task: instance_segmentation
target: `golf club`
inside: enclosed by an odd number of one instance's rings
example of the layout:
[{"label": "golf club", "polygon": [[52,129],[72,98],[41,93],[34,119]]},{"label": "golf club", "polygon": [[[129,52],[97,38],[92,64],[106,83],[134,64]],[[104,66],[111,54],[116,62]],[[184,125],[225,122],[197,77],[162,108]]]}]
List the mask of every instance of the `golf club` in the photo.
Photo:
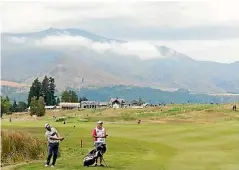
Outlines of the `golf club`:
[{"label": "golf club", "polygon": [[70,134],[70,133],[74,131],[75,127],[75,124],[73,128],[73,129],[64,136],[64,138]]}]

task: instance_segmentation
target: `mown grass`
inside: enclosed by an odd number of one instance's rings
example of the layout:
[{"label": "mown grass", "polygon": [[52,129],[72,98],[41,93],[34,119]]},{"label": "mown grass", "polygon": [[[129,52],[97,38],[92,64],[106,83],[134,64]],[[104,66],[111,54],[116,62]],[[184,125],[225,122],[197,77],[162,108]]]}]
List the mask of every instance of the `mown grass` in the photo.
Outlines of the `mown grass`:
[{"label": "mown grass", "polygon": [[[44,127],[44,122],[49,122],[63,135],[67,133],[75,124],[76,130],[66,138],[60,145],[61,151],[61,156],[57,161],[57,165],[54,169],[89,169],[82,166],[83,157],[93,148],[93,141],[91,135],[92,129],[96,126],[95,122],[100,119],[105,121],[105,126],[109,135],[107,139],[107,151],[105,155],[105,160],[108,166],[106,169],[117,170],[143,170],[147,169],[158,170],[232,170],[239,169],[238,159],[239,155],[238,148],[238,132],[239,127],[238,120],[238,112],[232,112],[230,107],[226,106],[206,105],[174,105],[165,107],[141,109],[104,110],[91,112],[90,110],[82,111],[74,111],[64,112],[64,116],[71,116],[77,114],[68,120],[66,125],[61,122],[56,122],[49,115],[39,120],[34,120],[25,122],[16,120],[11,122],[3,121],[3,127],[9,129],[16,129],[25,131],[31,133],[34,137],[43,138],[45,132]],[[44,164],[46,159],[42,159],[41,162],[33,162],[28,164],[15,167],[13,169],[21,170],[26,169],[38,170],[45,169]],[[164,120],[175,120],[172,122],[152,123],[155,119]],[[138,125],[134,119],[143,119],[142,124]],[[178,123],[178,121],[191,119],[191,122]],[[198,120],[206,120],[208,123],[199,123]],[[83,148],[80,147],[80,140],[83,140]],[[78,121],[84,118],[88,118],[88,121]],[[57,115],[62,116],[61,111]],[[103,168],[93,168],[97,170]],[[148,121],[153,118],[152,122]]]}]

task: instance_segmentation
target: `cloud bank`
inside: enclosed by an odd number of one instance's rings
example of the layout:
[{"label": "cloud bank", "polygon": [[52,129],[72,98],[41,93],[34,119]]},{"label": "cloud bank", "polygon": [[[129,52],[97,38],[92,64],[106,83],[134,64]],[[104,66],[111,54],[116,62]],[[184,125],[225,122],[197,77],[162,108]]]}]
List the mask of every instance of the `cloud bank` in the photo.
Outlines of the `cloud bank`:
[{"label": "cloud bank", "polygon": [[52,49],[60,51],[67,51],[71,50],[75,52],[80,51],[80,47],[84,47],[97,53],[103,54],[106,52],[111,52],[115,54],[127,56],[136,56],[144,60],[151,59],[160,58],[164,58],[157,49],[155,45],[159,46],[163,45],[173,49],[180,53],[183,53],[196,60],[207,61],[215,61],[225,63],[231,63],[239,60],[238,50],[239,48],[239,39],[227,40],[222,41],[218,40],[203,40],[199,41],[193,40],[164,41],[129,41],[125,43],[114,42],[96,42],[81,36],[72,36],[65,34],[61,34],[56,36],[48,36],[44,38],[40,39],[31,39],[23,37],[8,37],[8,48],[15,48],[15,45],[20,45],[26,48],[36,47],[41,48]]},{"label": "cloud bank", "polygon": [[[47,1],[21,2],[13,1],[15,2],[8,1],[2,2],[0,13],[2,24],[2,32],[28,32],[44,30],[50,27],[61,28],[78,28],[108,37],[130,41],[126,44],[102,43],[98,43],[79,37],[71,37],[67,36],[59,37],[48,37],[36,43],[43,45],[51,43],[55,46],[62,46],[64,42],[60,40],[68,41],[72,44],[80,44],[101,53],[111,50],[117,53],[122,54],[139,55],[143,58],[150,58],[161,57],[153,45],[155,44],[168,46],[195,59],[222,62],[230,62],[239,61],[239,55],[238,51],[239,45],[238,41],[239,37],[239,1],[235,0],[229,1],[220,0],[214,1],[175,1],[171,2],[163,1],[99,1],[59,1],[56,3]],[[18,40],[20,44],[22,40]]]},{"label": "cloud bank", "polygon": [[[237,8],[239,4],[238,0],[230,1],[225,1],[221,0],[213,1],[198,1],[194,2],[186,1],[176,1],[172,2],[162,1],[149,1],[151,2],[143,1],[103,1],[99,2],[85,1],[68,1],[56,3],[47,1],[27,3],[28,2],[9,2],[8,4],[6,1],[2,3],[1,13],[3,26],[2,32],[24,32],[39,29],[44,29],[56,24],[56,25],[64,27],[79,27],[81,23],[85,23],[90,20],[105,20],[106,22],[110,21],[120,21],[117,25],[127,25],[131,27],[134,26],[139,28],[189,28],[219,26],[232,26],[239,27],[239,12]],[[110,23],[104,25],[104,28],[108,28]],[[94,32],[98,30],[95,27]]]},{"label": "cloud bank", "polygon": [[44,38],[40,39],[29,39],[22,37],[21,38],[11,37],[9,40],[9,42],[26,46],[32,47],[32,46],[41,48],[56,49],[60,51],[71,50],[72,50],[76,51],[81,49],[78,47],[82,47],[87,48],[94,51],[95,52],[103,54],[105,52],[111,52],[119,55],[132,56],[136,56],[144,60],[147,59],[159,58],[163,58],[160,53],[153,44],[143,41],[132,41],[123,43],[115,42],[96,42],[81,36],[73,36],[62,34],[61,35],[55,36],[48,36]]}]

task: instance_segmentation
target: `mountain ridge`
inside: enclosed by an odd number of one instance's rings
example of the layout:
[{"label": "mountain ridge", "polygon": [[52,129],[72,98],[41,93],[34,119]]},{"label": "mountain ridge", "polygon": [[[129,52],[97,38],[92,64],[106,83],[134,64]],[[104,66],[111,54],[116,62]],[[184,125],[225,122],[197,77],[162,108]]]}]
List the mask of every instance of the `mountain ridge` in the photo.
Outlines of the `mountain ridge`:
[{"label": "mountain ridge", "polygon": [[[79,88],[87,86],[103,86],[123,84],[127,85],[146,86],[165,89],[186,89],[195,92],[213,92],[217,93],[234,92],[239,92],[239,78],[236,74],[239,70],[239,62],[226,64],[208,61],[197,61],[186,55],[176,51],[163,45],[162,46],[154,45],[156,58],[152,58],[143,60],[139,57],[144,57],[144,53],[122,53],[128,50],[127,41],[111,39],[91,33],[83,30],[70,28],[68,29],[61,29],[51,28],[38,33],[27,33],[19,34],[3,33],[1,39],[3,46],[2,60],[3,72],[2,79],[18,81],[28,84],[37,76],[42,76],[46,74],[55,77],[59,85],[62,89],[66,86],[70,85]],[[54,48],[48,47],[36,46],[34,43],[29,46],[25,45],[24,42],[20,42],[16,45],[8,39],[13,37],[17,38],[25,36],[31,40],[38,41],[43,38],[53,35],[58,37],[58,33],[75,38],[79,35],[99,44],[99,48],[107,46],[107,50],[102,51],[98,51],[91,46],[91,44],[85,46],[75,43],[76,47],[70,46],[54,46]],[[122,45],[125,45],[121,53],[117,53]],[[65,71],[59,70],[59,64],[62,65]],[[85,85],[81,85],[82,77],[85,81]],[[136,47],[133,46],[133,52],[135,52]],[[137,49],[141,51],[144,46]],[[16,62],[11,62],[13,58]]]},{"label": "mountain ridge", "polygon": [[50,28],[39,31],[26,33],[9,33],[11,32],[6,33],[2,33],[3,36],[10,36],[25,37],[38,38],[42,38],[46,36],[56,36],[60,34],[70,35],[79,36],[85,37],[90,39],[94,41],[100,41],[100,43],[103,39],[103,42],[109,42],[113,41],[118,42],[125,42],[125,41],[108,38],[95,34],[92,33],[84,30],[80,29],[73,28],[61,29],[50,27]]}]

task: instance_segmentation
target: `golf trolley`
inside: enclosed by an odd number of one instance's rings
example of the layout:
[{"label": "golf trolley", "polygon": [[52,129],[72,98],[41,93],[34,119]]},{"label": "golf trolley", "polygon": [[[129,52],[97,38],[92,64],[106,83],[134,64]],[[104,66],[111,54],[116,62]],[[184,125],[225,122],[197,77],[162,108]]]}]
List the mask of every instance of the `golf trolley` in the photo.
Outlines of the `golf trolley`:
[{"label": "golf trolley", "polygon": [[[106,151],[106,144],[102,144],[104,143],[100,144],[99,143],[98,147],[90,151],[87,155],[83,160],[83,166],[85,166],[89,167],[89,166],[94,164],[96,161],[96,159],[102,156],[103,156],[103,155]],[[104,165],[105,164],[107,166],[104,160],[103,158]]]}]

